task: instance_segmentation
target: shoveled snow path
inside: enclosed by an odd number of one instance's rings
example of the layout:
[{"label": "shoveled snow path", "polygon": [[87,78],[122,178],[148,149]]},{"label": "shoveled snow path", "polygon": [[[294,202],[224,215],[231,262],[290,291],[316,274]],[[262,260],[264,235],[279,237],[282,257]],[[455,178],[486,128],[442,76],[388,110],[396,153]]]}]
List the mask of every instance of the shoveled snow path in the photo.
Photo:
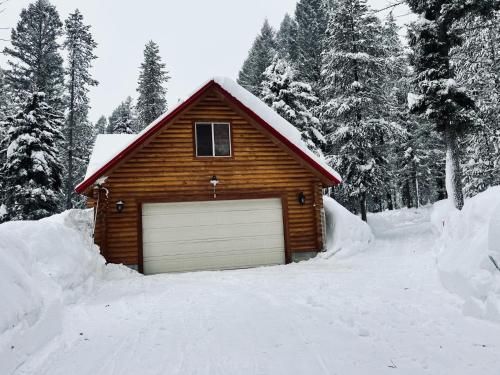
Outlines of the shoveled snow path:
[{"label": "shoveled snow path", "polygon": [[377,240],[368,252],[345,260],[321,260],[286,266],[235,271],[194,273],[135,278],[107,283],[92,297],[68,310],[64,316],[64,334],[18,370],[15,374],[59,375],[196,374],[405,374],[455,374],[499,375],[500,371],[500,325],[462,316],[460,301],[442,288],[438,278],[432,249],[435,238],[431,230],[427,210],[371,216]]}]

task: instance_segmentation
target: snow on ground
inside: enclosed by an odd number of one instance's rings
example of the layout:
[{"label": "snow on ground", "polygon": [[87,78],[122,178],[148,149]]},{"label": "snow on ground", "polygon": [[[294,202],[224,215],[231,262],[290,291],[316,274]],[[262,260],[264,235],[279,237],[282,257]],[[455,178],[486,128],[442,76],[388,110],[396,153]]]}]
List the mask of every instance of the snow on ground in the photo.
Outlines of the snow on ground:
[{"label": "snow on ground", "polygon": [[327,253],[320,256],[319,258],[329,258],[334,255],[337,258],[351,256],[355,254],[366,250],[373,241],[373,233],[369,226],[357,216],[353,215],[345,208],[333,199],[329,197],[324,197],[324,203],[326,220],[327,234]]},{"label": "snow on ground", "polygon": [[441,241],[431,222],[432,208],[419,210],[403,210],[368,216],[375,238],[366,251],[348,257],[323,259],[283,266],[232,271],[188,273],[116,279],[97,284],[97,289],[60,312],[61,334],[14,371],[15,375],[42,375],[213,374],[365,374],[496,375],[500,374],[500,324],[465,316],[462,312],[462,300],[442,287],[436,265],[434,246]]},{"label": "snow on ground", "polygon": [[116,277],[128,273],[118,266],[104,267],[104,260],[100,255],[96,246],[92,242],[89,234],[91,230],[90,224],[89,211],[72,210],[40,221],[11,222],[0,225],[0,299],[1,303],[0,314],[0,374],[8,374],[35,352],[46,345],[48,341],[61,333],[64,306],[70,303],[76,303],[82,295],[92,290],[97,281],[104,278]]},{"label": "snow on ground", "polygon": [[436,230],[440,235],[439,243],[437,247],[438,255],[437,259],[439,271],[443,284],[451,291],[461,296],[465,302],[463,308],[464,314],[500,322],[500,270],[495,267],[492,258],[500,267],[500,187],[494,187],[485,192],[467,200],[462,211],[455,210],[449,201],[438,202],[434,207],[432,215],[432,221]]}]

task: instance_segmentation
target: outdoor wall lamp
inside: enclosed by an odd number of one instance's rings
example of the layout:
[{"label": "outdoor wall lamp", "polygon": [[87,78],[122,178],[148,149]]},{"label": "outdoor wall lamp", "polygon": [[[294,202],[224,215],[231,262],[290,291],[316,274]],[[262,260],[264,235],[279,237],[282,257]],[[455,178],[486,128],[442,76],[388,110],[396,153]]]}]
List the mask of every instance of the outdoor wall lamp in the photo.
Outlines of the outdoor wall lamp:
[{"label": "outdoor wall lamp", "polygon": [[305,205],[306,201],[306,197],[304,193],[302,192],[301,191],[298,195],[298,201],[300,205]]},{"label": "outdoor wall lamp", "polygon": [[119,214],[120,213],[124,210],[125,204],[125,202],[121,200],[116,202],[116,210]]},{"label": "outdoor wall lamp", "polygon": [[213,191],[214,199],[216,199],[216,187],[219,182],[216,175],[212,176],[210,183],[213,187]]}]

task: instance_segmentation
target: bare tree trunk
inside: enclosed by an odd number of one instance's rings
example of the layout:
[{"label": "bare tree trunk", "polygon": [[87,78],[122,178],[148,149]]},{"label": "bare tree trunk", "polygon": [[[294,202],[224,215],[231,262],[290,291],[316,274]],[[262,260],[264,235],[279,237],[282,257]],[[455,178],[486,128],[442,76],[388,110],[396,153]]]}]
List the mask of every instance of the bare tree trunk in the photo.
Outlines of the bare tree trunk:
[{"label": "bare tree trunk", "polygon": [[393,201],[392,192],[390,191],[388,191],[386,197],[388,205],[388,209],[390,210],[394,210],[394,205]]},{"label": "bare tree trunk", "polygon": [[447,198],[446,193],[446,189],[444,180],[440,177],[437,177],[436,180],[437,198],[437,200],[443,200]]},{"label": "bare tree trunk", "polygon": [[407,179],[404,184],[403,189],[403,201],[407,208],[411,208],[413,206],[412,201],[410,185],[409,180]]},{"label": "bare tree trunk", "polygon": [[366,197],[366,193],[361,193],[359,202],[360,204],[361,217],[363,221],[367,222],[367,214]]},{"label": "bare tree trunk", "polygon": [[449,198],[453,199],[455,207],[460,210],[463,208],[464,202],[462,180],[462,174],[460,162],[460,151],[458,143],[458,136],[456,132],[447,125],[445,132],[445,139],[447,151],[446,154],[446,188]]}]

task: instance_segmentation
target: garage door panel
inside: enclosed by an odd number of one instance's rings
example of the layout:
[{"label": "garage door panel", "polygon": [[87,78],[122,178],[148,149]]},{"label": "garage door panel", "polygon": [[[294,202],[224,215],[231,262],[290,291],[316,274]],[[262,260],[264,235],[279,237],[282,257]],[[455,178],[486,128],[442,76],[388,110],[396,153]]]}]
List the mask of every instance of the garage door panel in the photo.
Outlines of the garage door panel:
[{"label": "garage door panel", "polygon": [[240,254],[236,256],[229,257],[225,255],[212,255],[209,257],[189,257],[181,258],[163,257],[159,259],[150,259],[144,261],[144,269],[148,270],[147,274],[153,274],[167,272],[176,272],[191,271],[232,269],[249,268],[264,265],[276,265],[283,264],[282,256],[277,255],[277,248],[275,252],[256,253],[249,253],[244,255]]},{"label": "garage door panel", "polygon": [[143,239],[144,243],[169,242],[173,239],[182,241],[189,240],[197,240],[206,239],[211,240],[215,239],[236,238],[240,238],[242,235],[247,236],[264,236],[269,235],[282,234],[282,229],[275,222],[276,225],[269,225],[273,223],[260,223],[238,224],[214,226],[199,226],[159,229],[146,229],[143,233]]},{"label": "garage door panel", "polygon": [[180,255],[184,254],[191,255],[195,255],[200,253],[204,254],[216,251],[231,251],[236,248],[240,251],[250,251],[254,250],[284,248],[284,240],[282,235],[268,235],[257,237],[243,237],[234,239],[198,240],[176,241],[171,241],[171,246],[165,247],[164,243],[151,243],[147,244],[148,250],[148,257],[154,257],[168,255]]},{"label": "garage door panel", "polygon": [[144,204],[142,208],[144,273],[149,274],[165,272],[178,272],[196,270],[225,269],[244,268],[265,265],[283,264],[285,260],[284,247],[285,249],[281,199],[253,199],[223,201]]},{"label": "garage door panel", "polygon": [[211,213],[219,211],[227,211],[231,212],[240,211],[253,211],[275,209],[281,209],[281,199],[245,199],[243,200],[207,201],[199,202],[185,202],[165,203],[143,204],[143,216],[164,214],[167,209],[168,213],[173,215],[178,214],[184,214],[188,213],[197,214],[206,212]]},{"label": "garage door panel", "polygon": [[282,213],[275,210],[259,210],[256,216],[253,211],[246,214],[241,214],[242,210],[237,212],[241,215],[235,215],[229,211],[220,211],[216,214],[213,212],[205,212],[194,215],[191,213],[183,213],[143,216],[143,224],[145,228],[153,229],[168,228],[174,228],[196,226],[208,226],[232,224],[241,223],[241,224],[250,223],[267,223],[280,222],[282,219]]}]

